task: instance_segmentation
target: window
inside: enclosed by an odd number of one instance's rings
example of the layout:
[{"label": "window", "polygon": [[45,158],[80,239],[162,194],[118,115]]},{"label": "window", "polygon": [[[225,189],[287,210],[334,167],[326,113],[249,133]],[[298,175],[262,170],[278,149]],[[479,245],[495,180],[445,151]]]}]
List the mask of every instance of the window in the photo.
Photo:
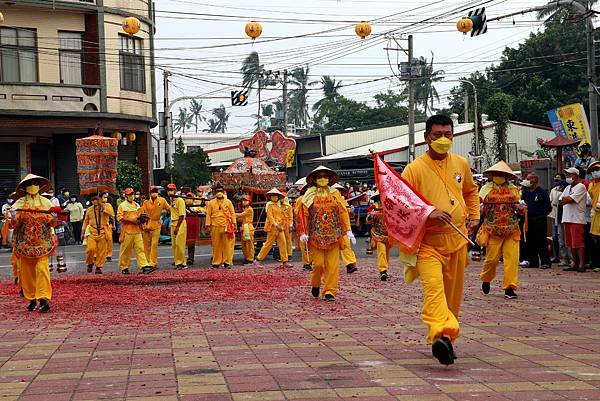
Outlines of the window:
[{"label": "window", "polygon": [[79,85],[83,82],[82,65],[82,33],[74,32],[58,31],[59,41],[59,51],[60,79],[61,83]]},{"label": "window", "polygon": [[38,82],[37,60],[36,31],[31,29],[1,27],[0,30],[0,81],[5,82]]},{"label": "window", "polygon": [[141,92],[145,92],[145,75],[143,53],[142,44],[142,40],[138,38],[121,35],[120,66],[120,71],[121,89]]}]

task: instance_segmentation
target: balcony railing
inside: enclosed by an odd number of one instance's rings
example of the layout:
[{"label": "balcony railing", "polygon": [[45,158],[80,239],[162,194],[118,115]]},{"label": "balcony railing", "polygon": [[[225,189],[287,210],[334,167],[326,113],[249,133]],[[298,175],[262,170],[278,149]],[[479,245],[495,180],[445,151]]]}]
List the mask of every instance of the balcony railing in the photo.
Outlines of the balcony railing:
[{"label": "balcony railing", "polygon": [[0,83],[0,109],[19,110],[47,111],[70,112],[96,112],[100,110],[100,92],[98,86],[82,85],[78,86],[74,85],[31,83],[24,84],[18,83]]}]

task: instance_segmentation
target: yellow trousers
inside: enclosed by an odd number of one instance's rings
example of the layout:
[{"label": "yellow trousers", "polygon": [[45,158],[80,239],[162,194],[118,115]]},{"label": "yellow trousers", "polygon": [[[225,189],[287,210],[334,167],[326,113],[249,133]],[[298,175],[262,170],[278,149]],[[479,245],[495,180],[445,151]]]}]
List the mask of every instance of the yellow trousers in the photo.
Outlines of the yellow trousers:
[{"label": "yellow trousers", "polygon": [[490,282],[496,277],[496,269],[501,256],[503,256],[504,272],[502,288],[506,290],[509,288],[516,289],[518,282],[519,256],[519,241],[511,238],[503,238],[494,236],[490,236],[486,249],[486,255],[482,270],[480,277],[483,282]]},{"label": "yellow trousers", "polygon": [[108,225],[104,227],[104,231],[106,238],[106,257],[108,257],[112,258],[113,254],[113,236],[112,225]]},{"label": "yellow trousers", "polygon": [[465,269],[467,264],[467,252],[466,245],[461,247],[452,253],[442,255],[432,246],[422,243],[417,258],[417,266],[423,288],[424,296],[422,315],[422,320],[428,326],[427,342],[431,343],[443,335],[453,341],[459,336],[459,326],[458,317],[463,294],[464,278]]},{"label": "yellow trousers", "polygon": [[286,242],[287,248],[287,253],[289,259],[293,254],[292,238],[291,231],[289,227],[285,227],[287,228],[284,228],[284,234]]},{"label": "yellow trousers", "polygon": [[274,228],[268,232],[266,240],[261,249],[257,258],[258,261],[263,261],[271,250],[274,243],[277,242],[281,262],[288,262],[288,248],[286,240],[284,231],[279,231]]},{"label": "yellow trousers", "polygon": [[387,243],[383,242],[376,241],[377,257],[377,267],[379,272],[383,272],[388,270],[389,266],[390,254],[391,248]]},{"label": "yellow trousers", "polygon": [[185,253],[186,249],[187,229],[187,225],[184,219],[180,226],[177,236],[174,235],[174,231],[176,224],[171,223],[171,239],[172,249],[174,261],[176,266],[185,265],[187,264],[186,254]]},{"label": "yellow trousers", "polygon": [[353,250],[352,250],[350,241],[348,237],[344,235],[343,237],[344,245],[344,249],[341,250],[341,257],[344,265],[347,266],[351,264],[356,264],[357,261],[356,256]]},{"label": "yellow trousers", "polygon": [[99,235],[91,233],[89,235],[87,238],[86,253],[86,264],[89,265],[94,264],[98,267],[102,268],[106,262],[107,254],[107,242],[105,233],[101,232]]},{"label": "yellow trousers", "polygon": [[303,265],[309,265],[311,262],[310,254],[305,243],[302,243],[297,237],[296,244],[297,242],[297,247],[301,252]]},{"label": "yellow trousers", "polygon": [[23,290],[25,300],[43,299],[50,300],[52,297],[52,289],[50,281],[49,262],[48,256],[37,258],[30,258],[19,255],[17,259],[19,274],[20,285]]},{"label": "yellow trousers", "polygon": [[235,236],[229,238],[226,233],[226,227],[222,226],[211,226],[212,259],[212,265],[217,266],[224,264],[233,265],[233,258],[235,242]]},{"label": "yellow trousers", "polygon": [[241,247],[242,245],[242,251],[246,261],[252,262],[254,259],[255,252],[254,243],[254,232],[250,230],[250,240],[242,240]]},{"label": "yellow trousers", "polygon": [[158,247],[160,236],[160,232],[161,230],[160,227],[152,230],[147,230],[143,232],[143,236],[144,252],[147,260],[150,266],[157,267]]},{"label": "yellow trousers", "polygon": [[141,233],[137,234],[125,234],[123,241],[120,245],[119,256],[119,262],[118,264],[121,271],[128,268],[130,263],[131,257],[131,252],[134,251],[136,255],[137,264],[139,269],[141,269],[146,266],[148,266],[148,263],[144,253],[143,241]]},{"label": "yellow trousers", "polygon": [[338,244],[331,249],[327,250],[315,249],[311,250],[311,255],[313,263],[313,267],[311,275],[311,287],[320,287],[322,282],[324,281],[323,295],[330,294],[335,296],[338,288],[339,272],[339,261],[340,249]]}]

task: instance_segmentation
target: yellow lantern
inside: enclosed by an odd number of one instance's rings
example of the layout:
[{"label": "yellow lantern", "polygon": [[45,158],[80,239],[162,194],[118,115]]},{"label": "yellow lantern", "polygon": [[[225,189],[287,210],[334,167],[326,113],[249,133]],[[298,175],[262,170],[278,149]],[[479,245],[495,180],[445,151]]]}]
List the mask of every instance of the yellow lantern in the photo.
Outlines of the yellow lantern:
[{"label": "yellow lantern", "polygon": [[362,21],[356,25],[355,30],[356,34],[362,39],[363,39],[370,35],[372,30],[371,26],[368,22],[364,21]]},{"label": "yellow lantern", "polygon": [[0,23],[3,23],[4,21],[4,16],[2,12],[0,12]]},{"label": "yellow lantern", "polygon": [[252,40],[256,40],[262,33],[262,28],[261,24],[255,21],[251,21],[245,25],[245,32],[247,36],[249,36]]},{"label": "yellow lantern", "polygon": [[127,138],[129,142],[134,142],[136,139],[136,134],[133,132],[131,132],[127,134]]},{"label": "yellow lantern", "polygon": [[120,141],[122,138],[122,134],[119,132],[117,131],[112,134],[112,138],[117,139],[117,141]]},{"label": "yellow lantern", "polygon": [[473,22],[470,18],[464,17],[463,17],[457,21],[457,29],[464,34],[468,33],[469,32],[473,29]]},{"label": "yellow lantern", "polygon": [[123,31],[127,33],[131,36],[134,35],[139,32],[141,28],[141,24],[139,20],[135,17],[126,17],[122,22],[122,27]]}]

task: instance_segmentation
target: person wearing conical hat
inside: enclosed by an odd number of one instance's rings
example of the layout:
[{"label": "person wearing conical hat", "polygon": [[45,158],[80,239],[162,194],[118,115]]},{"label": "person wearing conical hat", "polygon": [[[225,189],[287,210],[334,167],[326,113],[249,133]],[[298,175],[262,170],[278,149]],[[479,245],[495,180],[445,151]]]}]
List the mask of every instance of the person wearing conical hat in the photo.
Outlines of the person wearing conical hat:
[{"label": "person wearing conical hat", "polygon": [[50,182],[45,178],[29,173],[18,185],[15,191],[18,198],[12,206],[11,211],[14,215],[14,223],[13,252],[16,258],[18,277],[25,299],[29,301],[27,311],[34,311],[39,305],[39,312],[48,312],[50,308],[50,301],[52,297],[52,291],[49,268],[49,256],[55,248],[54,233],[53,228],[57,223],[50,213],[38,213],[42,212],[50,212],[53,203],[39,194],[47,191],[51,186]]},{"label": "person wearing conical hat", "polygon": [[377,251],[377,266],[380,276],[380,281],[386,281],[389,277],[388,273],[391,247],[391,245],[385,223],[383,209],[380,200],[379,192],[377,190],[372,197],[374,209],[367,214],[367,224],[371,225],[371,238],[374,243],[374,247]]},{"label": "person wearing conical hat", "polygon": [[591,207],[592,219],[590,227],[590,232],[593,242],[593,246],[589,250],[591,253],[591,266],[595,272],[600,271],[600,162],[596,161],[589,165],[587,172],[592,180],[588,187],[588,192],[592,200]]},{"label": "person wearing conical hat", "polygon": [[236,219],[242,226],[241,244],[244,257],[244,264],[253,263],[255,250],[254,247],[254,233],[255,229],[253,224],[254,218],[254,211],[251,204],[252,196],[248,194],[242,198],[242,213],[236,213]]},{"label": "person wearing conical hat", "polygon": [[524,214],[525,208],[520,202],[520,193],[517,187],[509,182],[517,178],[509,167],[504,161],[500,161],[486,170],[483,175],[490,181],[481,188],[479,195],[483,205],[482,217],[483,221],[476,238],[477,243],[481,246],[486,248],[486,254],[481,274],[482,292],[487,295],[490,291],[490,284],[496,275],[496,269],[501,257],[503,258],[504,272],[502,287],[508,300],[517,297],[515,291],[518,285],[519,247],[521,232],[519,225],[519,216]]},{"label": "person wearing conical hat", "polygon": [[294,218],[296,233],[297,248],[300,249],[302,260],[303,265],[303,269],[308,271],[312,270],[312,265],[309,252],[306,246],[307,245],[300,240],[299,227],[300,217],[299,219],[302,204],[302,200],[305,193],[308,188],[306,185],[306,179],[304,178],[300,180],[294,185],[299,185],[298,188],[300,195],[296,199],[294,207]]},{"label": "person wearing conical hat", "polygon": [[319,166],[307,176],[307,184],[308,188],[302,200],[301,210],[299,214],[300,224],[300,240],[308,245],[313,265],[311,276],[311,292],[314,297],[319,297],[321,284],[324,280],[323,289],[325,301],[334,301],[338,290],[340,250],[346,246],[343,237],[347,236],[351,243],[355,244],[356,240],[352,232],[346,206],[339,192],[332,187],[338,180],[338,173],[324,166]]},{"label": "person wearing conical hat", "polygon": [[134,195],[135,191],[131,188],[126,188],[124,192],[126,199],[121,203],[117,209],[117,219],[121,224],[119,259],[118,266],[122,274],[130,274],[129,266],[130,264],[132,250],[136,255],[136,260],[139,268],[143,273],[148,274],[153,272],[155,268],[149,265],[144,252],[144,247],[141,226],[147,222],[143,217],[143,211],[139,204],[134,201]]},{"label": "person wearing conical hat", "polygon": [[[344,243],[344,247],[341,251],[341,258],[343,263],[346,267],[346,270],[348,274],[354,273],[358,270],[356,265],[357,261],[356,256],[352,248],[349,240],[347,236],[343,236]],[[332,186],[332,187],[337,190],[340,194],[346,206],[347,213],[350,221],[353,217],[353,213],[346,199],[348,194],[348,188],[347,188],[337,183]]]},{"label": "person wearing conical hat", "polygon": [[265,228],[264,229],[267,234],[267,238],[256,258],[256,264],[261,266],[263,261],[271,250],[274,243],[276,242],[279,250],[280,261],[284,267],[291,267],[288,263],[288,248],[284,232],[286,223],[286,217],[282,209],[281,200],[285,197],[276,187],[266,193],[268,201],[265,206],[266,214]]},{"label": "person wearing conical hat", "polygon": [[209,201],[207,206],[206,213],[205,228],[210,231],[212,247],[212,268],[219,268],[222,264],[226,269],[233,265],[233,258],[235,242],[236,220],[235,210],[232,202],[225,197],[225,191],[222,185],[217,184],[214,190],[215,198]]}]

